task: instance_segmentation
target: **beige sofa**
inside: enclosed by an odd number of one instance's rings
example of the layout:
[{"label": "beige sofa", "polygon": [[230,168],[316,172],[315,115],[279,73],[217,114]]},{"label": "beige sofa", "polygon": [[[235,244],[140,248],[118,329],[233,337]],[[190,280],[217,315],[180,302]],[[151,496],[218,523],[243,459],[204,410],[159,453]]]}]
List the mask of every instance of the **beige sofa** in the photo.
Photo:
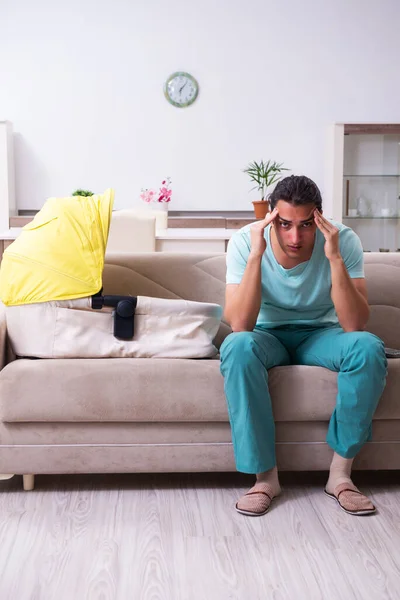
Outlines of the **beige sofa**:
[{"label": "beige sofa", "polygon": [[[25,489],[33,488],[33,474],[76,473],[229,471],[235,470],[228,417],[218,359],[189,360],[171,359],[16,360],[7,344],[6,324],[3,316],[1,325],[0,420],[0,473],[24,474]],[[325,442],[328,421],[335,403],[337,374],[323,368],[302,366],[287,366],[271,369],[270,384],[277,430],[277,455],[280,468],[286,470],[326,470],[332,453]],[[225,255],[186,255],[154,253],[138,255],[108,256],[104,273],[104,292],[207,301],[224,304]],[[365,258],[371,313],[368,329],[383,338],[387,346],[400,348],[400,254],[368,253]],[[386,388],[375,416],[373,441],[365,446],[354,464],[357,469],[400,469],[400,359],[391,359]],[[218,345],[230,331],[223,323],[215,341]]]}]

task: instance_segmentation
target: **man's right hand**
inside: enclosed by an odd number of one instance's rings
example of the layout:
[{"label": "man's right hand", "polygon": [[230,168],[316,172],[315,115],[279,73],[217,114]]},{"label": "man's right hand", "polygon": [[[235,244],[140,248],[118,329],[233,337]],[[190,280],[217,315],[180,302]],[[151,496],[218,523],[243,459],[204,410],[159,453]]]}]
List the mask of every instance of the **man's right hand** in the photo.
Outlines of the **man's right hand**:
[{"label": "man's right hand", "polygon": [[267,245],[266,240],[264,236],[264,231],[268,224],[272,222],[278,215],[278,211],[276,206],[273,211],[267,214],[264,219],[254,224],[250,227],[251,239],[251,253],[253,256],[260,257],[264,254]]}]

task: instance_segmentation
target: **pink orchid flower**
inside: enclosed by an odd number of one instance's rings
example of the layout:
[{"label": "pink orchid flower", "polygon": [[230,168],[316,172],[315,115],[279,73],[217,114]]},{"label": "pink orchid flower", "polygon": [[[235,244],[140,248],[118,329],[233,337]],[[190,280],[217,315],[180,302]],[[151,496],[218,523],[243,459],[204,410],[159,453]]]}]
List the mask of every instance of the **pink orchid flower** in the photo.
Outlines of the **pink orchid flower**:
[{"label": "pink orchid flower", "polygon": [[159,192],[153,189],[141,189],[140,200],[141,200],[147,203],[156,202],[170,202],[171,200],[172,191],[169,187],[171,181],[169,177],[162,181],[162,183]]},{"label": "pink orchid flower", "polygon": [[161,202],[170,202],[171,198],[172,190],[170,190],[166,187],[162,187],[160,190],[160,195],[158,201]]},{"label": "pink orchid flower", "polygon": [[143,190],[141,194],[140,195],[140,199],[145,202],[148,203],[155,201],[156,191],[152,189],[148,190]]}]

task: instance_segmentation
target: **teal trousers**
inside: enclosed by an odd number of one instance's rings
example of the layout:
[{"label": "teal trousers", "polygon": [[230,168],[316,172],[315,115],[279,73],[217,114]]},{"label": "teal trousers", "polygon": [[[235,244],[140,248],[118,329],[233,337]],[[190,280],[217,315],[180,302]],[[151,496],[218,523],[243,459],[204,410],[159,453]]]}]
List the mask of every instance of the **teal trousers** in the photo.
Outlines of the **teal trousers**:
[{"label": "teal trousers", "polygon": [[[367,332],[345,332],[338,326],[319,328],[292,327],[266,330],[258,328],[251,332],[239,332],[230,334],[221,345],[221,372],[223,376],[237,470],[246,473],[260,473],[271,469],[276,465],[275,446],[275,428],[268,384],[268,370],[276,366],[293,364],[319,366],[338,372],[338,391],[335,408],[330,420],[326,441],[332,449],[344,458],[353,458],[372,434],[372,419],[385,385],[387,366],[383,342],[376,336]],[[309,383],[309,394],[313,394],[312,378]]]}]

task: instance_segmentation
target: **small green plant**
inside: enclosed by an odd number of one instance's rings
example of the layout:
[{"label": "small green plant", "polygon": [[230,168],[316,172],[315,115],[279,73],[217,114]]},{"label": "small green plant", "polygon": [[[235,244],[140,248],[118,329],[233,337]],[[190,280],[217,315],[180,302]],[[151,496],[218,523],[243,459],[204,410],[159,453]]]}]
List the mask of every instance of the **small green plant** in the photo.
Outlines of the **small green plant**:
[{"label": "small green plant", "polygon": [[258,189],[261,194],[261,200],[266,200],[267,189],[274,183],[280,179],[280,172],[285,171],[289,169],[282,167],[283,163],[279,163],[269,160],[265,163],[262,159],[259,163],[255,161],[250,163],[243,172],[249,175],[250,179],[257,184],[253,189]]},{"label": "small green plant", "polygon": [[88,190],[78,189],[72,193],[72,196],[77,196],[86,197],[93,196],[94,194],[94,193]]}]

